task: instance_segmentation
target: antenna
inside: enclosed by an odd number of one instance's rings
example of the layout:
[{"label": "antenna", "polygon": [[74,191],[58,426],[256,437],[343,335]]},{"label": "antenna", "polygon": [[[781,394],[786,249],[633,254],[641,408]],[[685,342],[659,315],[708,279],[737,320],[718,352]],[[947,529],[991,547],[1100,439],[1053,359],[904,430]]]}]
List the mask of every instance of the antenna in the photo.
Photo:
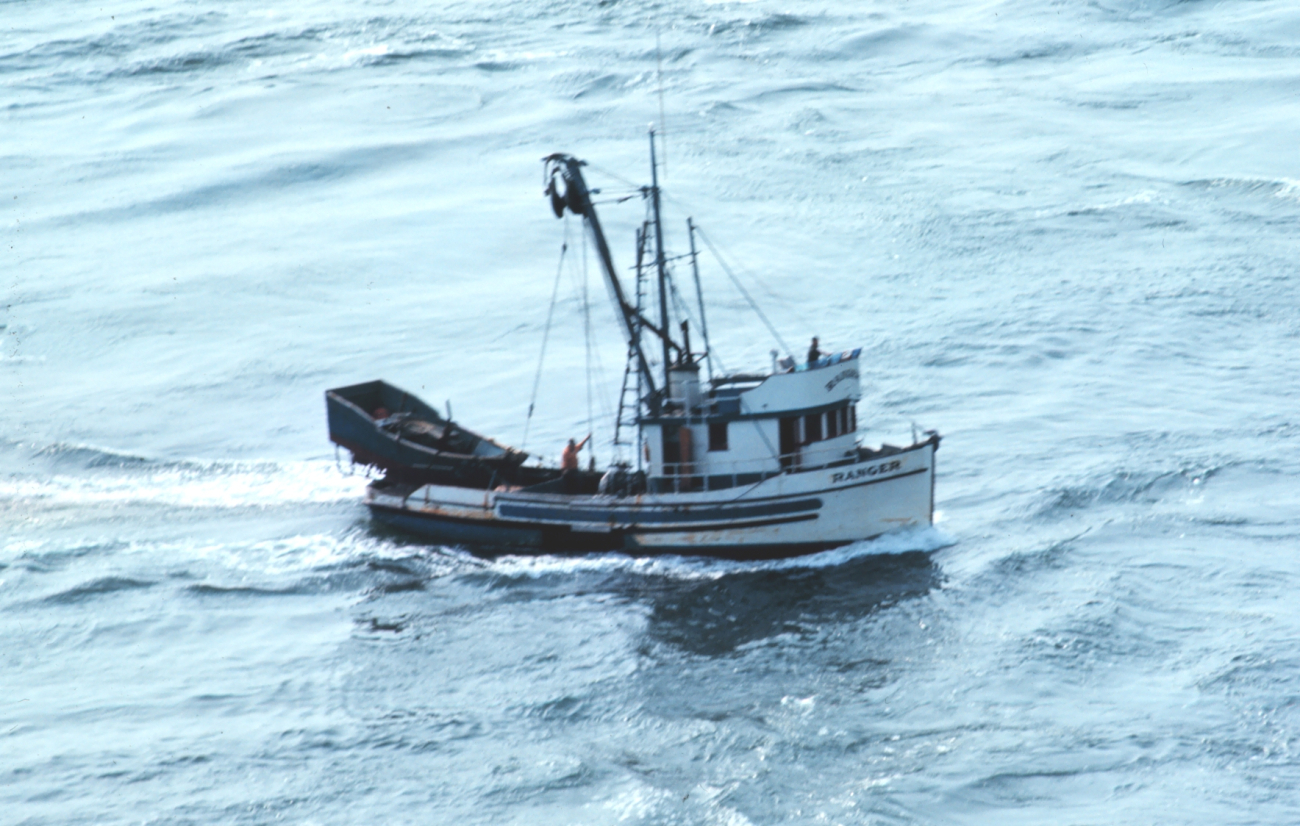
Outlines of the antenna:
[{"label": "antenna", "polygon": [[662,64],[661,37],[661,20],[659,14],[661,4],[656,4],[655,9],[656,57],[657,66],[656,77],[660,119],[659,123],[660,141],[663,147],[663,157],[660,162],[663,167],[665,178],[667,177],[667,155],[666,132]]}]

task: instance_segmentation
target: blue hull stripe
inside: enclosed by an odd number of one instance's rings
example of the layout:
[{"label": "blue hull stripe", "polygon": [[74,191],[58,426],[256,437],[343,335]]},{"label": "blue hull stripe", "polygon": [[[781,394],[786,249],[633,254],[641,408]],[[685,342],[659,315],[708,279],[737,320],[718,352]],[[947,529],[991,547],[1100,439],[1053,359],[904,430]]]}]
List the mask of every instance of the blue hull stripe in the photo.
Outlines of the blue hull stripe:
[{"label": "blue hull stripe", "polygon": [[767,519],[747,521],[738,521],[719,523],[695,523],[664,526],[632,526],[625,532],[632,534],[670,533],[746,529],[799,522],[817,519],[819,514],[811,513]]},{"label": "blue hull stripe", "polygon": [[497,505],[498,514],[504,518],[567,523],[580,522],[609,523],[618,525],[671,524],[685,527],[695,523],[714,522],[771,517],[820,510],[823,500],[812,498],[756,505],[715,507],[695,507],[640,509],[565,508],[546,504],[503,502]]},{"label": "blue hull stripe", "polygon": [[[400,524],[404,528],[451,541],[471,541],[469,537],[492,537],[494,541],[501,541],[513,544],[526,544],[537,543],[542,531],[556,526],[540,523],[532,523],[509,520],[488,520],[454,517],[443,514],[431,514],[371,504],[370,509],[375,517],[389,524]],[[615,529],[611,533],[633,535],[747,529],[814,520],[819,517],[815,512],[768,519],[714,523],[691,523],[687,525],[639,526],[628,529]]]}]

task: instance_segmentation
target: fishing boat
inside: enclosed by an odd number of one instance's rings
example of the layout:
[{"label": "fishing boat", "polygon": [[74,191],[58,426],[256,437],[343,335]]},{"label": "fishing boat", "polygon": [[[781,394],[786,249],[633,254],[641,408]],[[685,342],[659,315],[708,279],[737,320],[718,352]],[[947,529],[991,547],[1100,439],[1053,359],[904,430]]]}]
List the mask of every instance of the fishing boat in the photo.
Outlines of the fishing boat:
[{"label": "fishing boat", "polygon": [[[770,371],[714,375],[694,247],[696,226],[687,220],[704,349],[692,349],[689,318],[671,327],[673,279],[664,245],[654,131],[650,132],[651,184],[637,190],[647,204],[647,219],[637,234],[635,301],[623,287],[583,174],[584,162],[564,153],[545,157],[545,193],[556,216],[579,216],[593,245],[629,351],[623,389],[634,388],[634,402],[618,411],[614,443],[626,422],[633,456],[602,470],[528,464],[528,455],[464,428],[424,402],[380,380],[326,392],[330,439],[350,452],[355,462],[378,468],[384,474],[369,484],[365,500],[376,522],[435,541],[492,553],[577,553],[617,551],[633,555],[670,554],[756,559],[813,553],[933,521],[937,432],[913,433],[910,445],[868,447],[859,442],[856,404],[860,399],[860,348],[828,355],[813,351],[804,363],[774,351]],[[646,280],[657,285],[657,319],[646,311],[642,287]]]}]

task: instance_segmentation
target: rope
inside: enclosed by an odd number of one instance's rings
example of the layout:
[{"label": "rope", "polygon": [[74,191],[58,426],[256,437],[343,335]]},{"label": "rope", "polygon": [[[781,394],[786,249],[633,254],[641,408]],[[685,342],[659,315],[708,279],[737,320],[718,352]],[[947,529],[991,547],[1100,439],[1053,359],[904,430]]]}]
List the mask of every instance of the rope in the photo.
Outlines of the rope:
[{"label": "rope", "polygon": [[560,283],[565,255],[567,251],[569,230],[568,220],[566,216],[565,227],[565,239],[562,244],[561,253],[544,331],[543,339],[526,419],[524,434],[519,450],[523,451],[526,446],[540,381],[543,362],[550,331]]},{"label": "rope", "polygon": [[744,297],[788,356],[794,357],[793,351],[789,348],[775,328],[722,257],[707,234],[697,225],[695,229],[734,284]]}]

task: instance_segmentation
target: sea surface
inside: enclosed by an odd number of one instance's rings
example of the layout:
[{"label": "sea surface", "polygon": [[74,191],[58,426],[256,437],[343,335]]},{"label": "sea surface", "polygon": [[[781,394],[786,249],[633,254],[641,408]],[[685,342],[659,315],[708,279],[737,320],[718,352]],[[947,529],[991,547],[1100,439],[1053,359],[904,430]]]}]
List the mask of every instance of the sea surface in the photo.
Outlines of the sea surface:
[{"label": "sea surface", "polygon": [[[1297,824],[1300,814],[1300,5],[1282,0],[547,1],[223,3],[0,2],[0,822],[12,824]],[[542,193],[542,156],[562,150],[586,159],[618,265],[630,274],[652,123],[657,126],[670,254],[687,254],[685,219],[692,216],[778,331],[777,343],[706,248],[699,263],[717,369],[765,370],[776,350],[863,348],[862,439],[872,445],[938,429],[937,525],[798,560],[753,563],[607,555],[485,558],[376,529],[361,503],[366,480],[326,439],[323,390],[380,377],[414,392],[478,430],[552,460],[566,438],[594,431],[597,461],[608,462],[625,350],[579,224],[555,220]],[[558,293],[532,421],[527,418],[553,288]],[[683,298],[694,302],[688,260],[673,265]]]}]

